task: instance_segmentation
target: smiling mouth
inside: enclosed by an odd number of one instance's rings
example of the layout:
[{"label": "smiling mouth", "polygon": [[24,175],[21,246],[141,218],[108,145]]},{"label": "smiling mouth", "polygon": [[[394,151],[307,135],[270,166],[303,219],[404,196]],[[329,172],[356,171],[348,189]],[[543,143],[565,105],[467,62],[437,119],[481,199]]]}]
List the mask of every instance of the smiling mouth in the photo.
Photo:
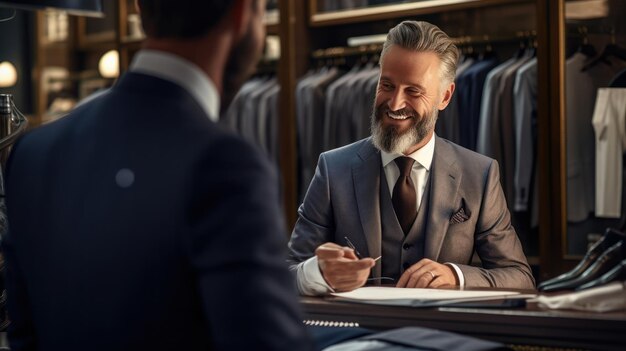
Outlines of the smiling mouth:
[{"label": "smiling mouth", "polygon": [[412,117],[412,115],[402,114],[397,114],[390,111],[388,111],[387,114],[389,117],[395,120],[404,120],[408,119]]}]

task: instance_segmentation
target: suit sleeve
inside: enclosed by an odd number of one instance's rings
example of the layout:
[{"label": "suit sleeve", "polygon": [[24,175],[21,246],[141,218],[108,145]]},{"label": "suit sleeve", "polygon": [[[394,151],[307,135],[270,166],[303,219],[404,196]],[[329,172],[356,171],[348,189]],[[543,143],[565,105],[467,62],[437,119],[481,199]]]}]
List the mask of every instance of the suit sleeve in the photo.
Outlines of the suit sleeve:
[{"label": "suit sleeve", "polygon": [[305,270],[303,263],[315,255],[315,250],[319,245],[332,240],[335,229],[331,198],[327,164],[323,153],[319,159],[317,168],[303,202],[298,209],[298,218],[294,228],[288,245],[289,251],[288,262],[291,270],[296,271],[300,293],[309,295],[327,292],[328,286],[325,281],[319,279],[320,275],[312,275],[304,276],[309,269]]},{"label": "suit sleeve", "polygon": [[517,234],[511,224],[511,218],[499,179],[499,169],[496,161],[492,161],[491,165],[488,170],[482,204],[475,232],[475,249],[482,262],[482,268],[465,265],[457,265],[462,270],[465,280],[465,285],[475,287],[500,287],[526,289],[535,289],[535,283]]},{"label": "suit sleeve", "polygon": [[36,342],[32,314],[25,282],[20,270],[17,260],[13,253],[13,247],[10,237],[12,233],[8,233],[6,238],[3,239],[2,248],[6,263],[6,278],[7,304],[10,321],[8,328],[8,332],[10,340],[11,350],[21,351],[36,350]]},{"label": "suit sleeve", "polygon": [[[20,234],[10,229],[2,239],[2,252],[5,261],[6,273],[7,308],[10,321],[8,328],[11,350],[22,351],[35,350],[37,346],[34,329],[33,318],[26,283],[16,256],[14,254],[14,236],[18,237]],[[20,139],[14,146],[7,167],[7,184],[6,189],[12,186],[11,181],[12,165],[17,153]],[[6,205],[10,207],[10,202]]]},{"label": "suit sleeve", "polygon": [[300,314],[294,282],[285,263],[286,234],[279,204],[277,177],[269,165],[252,147],[237,138],[214,145],[204,153],[208,156],[199,162],[192,185],[193,199],[190,211],[192,229],[187,244],[190,260],[196,276],[208,332],[217,349],[242,350],[285,350],[308,349],[308,339]]}]

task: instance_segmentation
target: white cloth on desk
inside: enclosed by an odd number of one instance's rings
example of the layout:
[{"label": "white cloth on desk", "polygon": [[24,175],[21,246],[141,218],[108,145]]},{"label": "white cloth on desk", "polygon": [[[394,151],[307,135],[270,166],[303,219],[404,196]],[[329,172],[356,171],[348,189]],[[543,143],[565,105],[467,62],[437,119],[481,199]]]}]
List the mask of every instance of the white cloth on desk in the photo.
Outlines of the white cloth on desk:
[{"label": "white cloth on desk", "polygon": [[602,88],[598,90],[592,123],[595,132],[596,148],[596,192],[595,197],[596,217],[615,218],[621,218],[623,153],[626,149],[626,88]]},{"label": "white cloth on desk", "polygon": [[556,309],[569,309],[585,311],[600,312],[605,312],[626,309],[626,282],[616,282],[606,285],[581,291],[553,296],[549,296],[541,295],[535,299],[541,308]]}]

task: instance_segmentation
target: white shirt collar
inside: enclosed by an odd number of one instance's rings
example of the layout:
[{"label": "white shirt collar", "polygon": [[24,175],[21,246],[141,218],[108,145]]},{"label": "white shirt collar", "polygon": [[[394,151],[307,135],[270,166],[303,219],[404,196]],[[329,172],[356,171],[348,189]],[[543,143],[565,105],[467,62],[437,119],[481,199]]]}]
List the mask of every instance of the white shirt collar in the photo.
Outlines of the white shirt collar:
[{"label": "white shirt collar", "polygon": [[206,74],[201,69],[191,62],[179,56],[169,53],[161,51],[144,49],[138,52],[133,59],[129,69],[130,71],[154,76],[171,82],[180,86],[190,93],[207,114],[212,121],[217,122],[219,118],[220,102],[220,96],[214,84]]},{"label": "white shirt collar", "polygon": [[[406,156],[412,158],[428,171],[430,171],[430,169],[434,155],[435,141],[435,134],[433,133],[430,140],[421,148],[410,154]],[[382,164],[385,168],[389,163],[393,161],[398,157],[405,156],[400,153],[389,153],[381,150],[381,154]]]}]

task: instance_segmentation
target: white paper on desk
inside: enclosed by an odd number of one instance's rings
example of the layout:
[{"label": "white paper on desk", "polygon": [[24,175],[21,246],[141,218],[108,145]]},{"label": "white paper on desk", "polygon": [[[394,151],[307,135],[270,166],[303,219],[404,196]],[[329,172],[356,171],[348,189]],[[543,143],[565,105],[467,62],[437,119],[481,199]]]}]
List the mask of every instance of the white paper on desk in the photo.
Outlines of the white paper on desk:
[{"label": "white paper on desk", "polygon": [[351,301],[375,304],[410,306],[424,306],[440,304],[442,302],[453,303],[491,300],[507,298],[530,297],[527,295],[522,295],[518,292],[511,291],[469,290],[457,290],[435,289],[381,287],[363,287],[350,292],[340,293],[333,293],[332,295]]}]

